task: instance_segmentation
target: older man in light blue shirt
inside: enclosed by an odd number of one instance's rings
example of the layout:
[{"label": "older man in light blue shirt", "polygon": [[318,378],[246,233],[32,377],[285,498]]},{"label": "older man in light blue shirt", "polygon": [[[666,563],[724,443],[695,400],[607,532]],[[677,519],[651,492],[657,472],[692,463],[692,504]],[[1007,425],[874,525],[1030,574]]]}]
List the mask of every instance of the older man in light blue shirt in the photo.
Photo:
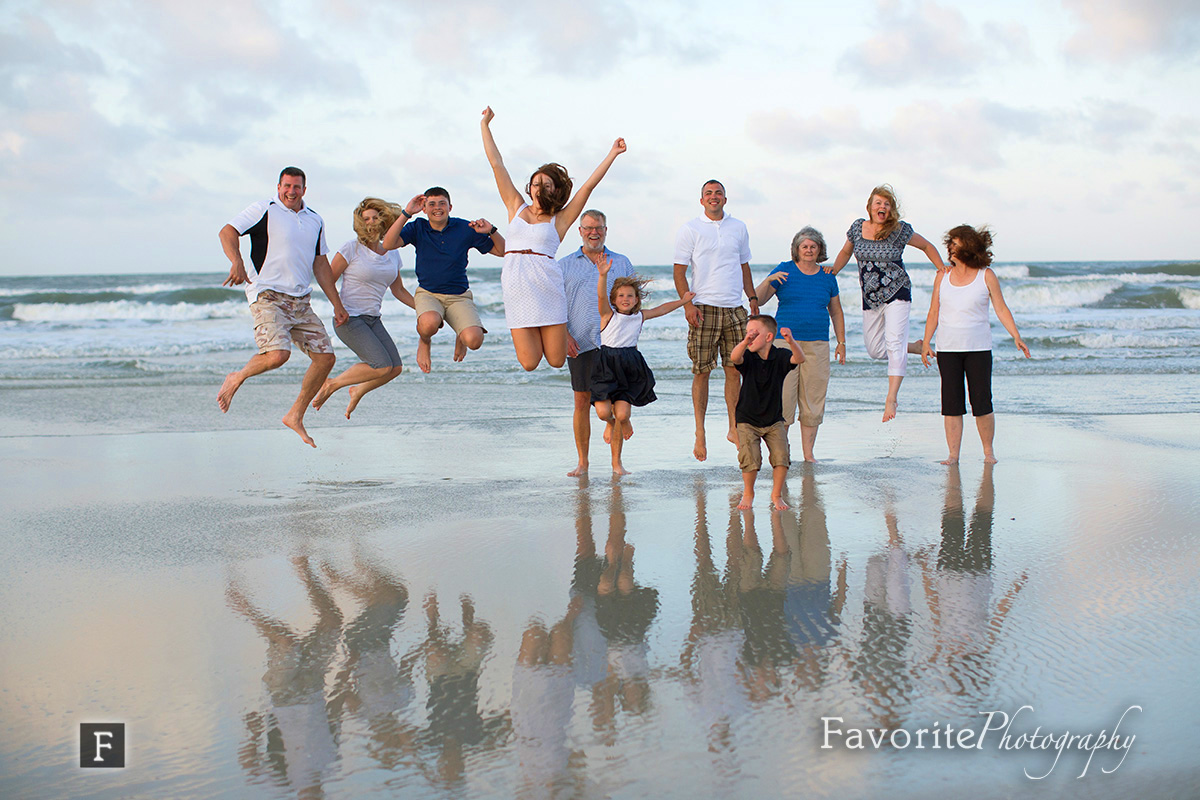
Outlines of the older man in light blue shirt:
[{"label": "older man in light blue shirt", "polygon": [[616,277],[634,277],[634,270],[628,258],[605,248],[607,231],[605,214],[590,208],[581,215],[579,230],[583,243],[579,250],[559,260],[564,276],[568,310],[568,365],[574,397],[573,427],[578,456],[578,466],[567,475],[573,477],[585,475],[588,469],[591,410],[591,384],[592,370],[599,353],[601,325],[597,289],[599,275],[597,265],[603,256],[610,259],[611,267],[607,277],[609,292]]}]

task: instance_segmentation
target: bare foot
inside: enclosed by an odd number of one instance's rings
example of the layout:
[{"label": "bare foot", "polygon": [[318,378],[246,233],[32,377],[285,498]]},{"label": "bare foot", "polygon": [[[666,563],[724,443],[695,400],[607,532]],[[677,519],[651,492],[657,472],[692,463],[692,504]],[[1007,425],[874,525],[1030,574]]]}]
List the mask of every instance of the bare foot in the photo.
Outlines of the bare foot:
[{"label": "bare foot", "polygon": [[327,380],[323,385],[314,398],[312,404],[312,408],[319,410],[329,397],[336,391],[336,387],[332,387],[332,381]]},{"label": "bare foot", "polygon": [[894,399],[888,399],[885,403],[885,410],[883,414],[882,421],[885,422],[889,421],[895,418],[897,410],[897,401]]},{"label": "bare foot", "polygon": [[742,493],[741,499],[737,507],[738,510],[748,510],[752,508],[753,498],[753,492]]},{"label": "bare foot", "polygon": [[776,498],[772,498],[772,505],[774,509],[778,511],[786,510],[790,507],[786,503],[781,497]]},{"label": "bare foot", "polygon": [[217,400],[219,408],[223,413],[228,411],[232,398],[243,382],[238,372],[231,372],[225,378],[218,394]]},{"label": "bare foot", "polygon": [[622,465],[619,462],[613,465],[613,474],[616,476],[621,476],[631,474],[628,470],[624,469]]},{"label": "bare foot", "polygon": [[627,420],[624,424],[623,431],[623,436],[624,440],[628,440],[632,437],[633,433],[633,427],[631,421]]},{"label": "bare foot", "polygon": [[945,465],[956,465],[960,462],[957,456],[948,456],[946,459],[941,461],[940,464]]},{"label": "bare foot", "polygon": [[819,463],[812,453],[804,453],[804,460],[809,463],[813,463],[814,464]]},{"label": "bare foot", "polygon": [[417,363],[422,372],[429,373],[431,369],[430,348],[430,343],[427,339],[421,338],[418,344],[417,353]]},{"label": "bare foot", "polygon": [[463,361],[467,352],[467,347],[460,337],[456,337],[455,349],[452,361],[459,362]]},{"label": "bare foot", "polygon": [[350,401],[347,406],[345,413],[345,418],[350,419],[352,413],[355,409],[364,393],[359,386],[355,385],[348,390]]},{"label": "bare foot", "polygon": [[730,428],[727,434],[727,440],[736,446],[740,443],[737,435],[736,428]]},{"label": "bare foot", "polygon": [[610,419],[606,424],[603,434],[603,441],[608,444],[611,444],[612,435],[613,431],[613,423]]},{"label": "bare foot", "polygon": [[588,462],[580,462],[575,469],[567,473],[567,477],[578,477],[586,475],[588,471]]},{"label": "bare foot", "polygon": [[282,419],[283,424],[296,432],[305,443],[315,448],[316,446],[314,440],[308,435],[303,423],[303,416],[290,413]]},{"label": "bare foot", "polygon": [[705,437],[701,435],[696,437],[693,453],[695,459],[702,462],[707,460],[707,450]]},{"label": "bare foot", "polygon": [[994,464],[999,462],[994,455],[995,454],[985,453],[984,462],[986,464]]}]

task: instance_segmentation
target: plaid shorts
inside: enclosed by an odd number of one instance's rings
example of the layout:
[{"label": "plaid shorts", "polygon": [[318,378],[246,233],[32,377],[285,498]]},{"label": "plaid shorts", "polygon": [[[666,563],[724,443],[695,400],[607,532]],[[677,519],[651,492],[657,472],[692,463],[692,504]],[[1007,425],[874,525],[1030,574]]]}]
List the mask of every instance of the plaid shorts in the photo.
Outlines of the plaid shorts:
[{"label": "plaid shorts", "polygon": [[695,306],[702,312],[702,320],[699,326],[689,326],[687,352],[693,363],[693,374],[702,374],[710,372],[717,366],[717,358],[719,352],[722,365],[727,365],[732,349],[746,336],[747,311],[742,307],[726,308],[699,304]]},{"label": "plaid shorts", "polygon": [[296,297],[265,289],[250,306],[255,326],[255,342],[260,354],[271,351],[284,350],[290,351],[293,340],[301,351],[307,354],[333,354],[333,347],[321,320],[311,309],[309,296]]}]

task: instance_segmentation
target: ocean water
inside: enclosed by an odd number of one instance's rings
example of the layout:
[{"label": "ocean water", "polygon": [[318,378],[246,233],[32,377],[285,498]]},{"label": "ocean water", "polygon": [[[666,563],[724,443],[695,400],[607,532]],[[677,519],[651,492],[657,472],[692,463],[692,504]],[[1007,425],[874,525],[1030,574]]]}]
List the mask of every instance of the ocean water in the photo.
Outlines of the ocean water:
[{"label": "ocean water", "polygon": [[[145,385],[218,383],[225,373],[242,365],[253,351],[250,317],[243,291],[221,287],[222,273],[0,278],[0,386],[80,385],[113,380]],[[1171,387],[1181,383],[1168,377],[1200,373],[1200,262],[1032,262],[995,265],[1007,301],[1033,354],[1029,361],[1021,358],[1004,329],[993,319],[997,376],[1161,376]],[[391,297],[385,301],[382,316],[411,369],[400,381],[493,383],[502,385],[567,382],[566,370],[545,369],[526,374],[515,361],[504,320],[499,266],[470,267],[471,286],[489,334],[483,348],[458,364],[449,359],[452,337],[445,331],[434,340],[435,372],[425,377],[415,371],[414,313]],[[648,322],[639,346],[660,379],[687,379],[691,372],[684,345],[687,329],[682,312]],[[866,356],[861,337],[861,296],[852,267],[838,277],[848,328],[848,365],[835,368],[830,411],[837,411],[840,379],[878,377],[882,368]],[[1063,413],[1077,412],[1079,399],[1067,391],[1060,401],[1018,388],[1010,396],[1011,410]],[[914,286],[913,339],[920,335],[935,276],[931,268],[913,267],[910,272]],[[675,298],[670,266],[640,266],[639,273],[652,277],[650,305]],[[1151,393],[1155,412],[1196,411],[1196,392]],[[270,378],[291,382],[305,367],[306,359],[296,359]],[[1148,409],[1097,404],[1092,413],[1129,413]],[[328,322],[333,309],[317,290],[313,307]],[[354,355],[335,338],[334,345],[343,366],[353,363]],[[909,373],[936,378],[936,369],[925,373],[913,356]],[[770,264],[752,267],[756,282],[770,272]],[[415,275],[405,270],[406,285],[415,289]],[[1003,409],[1004,392],[996,393]],[[856,395],[842,398],[852,405]]]}]

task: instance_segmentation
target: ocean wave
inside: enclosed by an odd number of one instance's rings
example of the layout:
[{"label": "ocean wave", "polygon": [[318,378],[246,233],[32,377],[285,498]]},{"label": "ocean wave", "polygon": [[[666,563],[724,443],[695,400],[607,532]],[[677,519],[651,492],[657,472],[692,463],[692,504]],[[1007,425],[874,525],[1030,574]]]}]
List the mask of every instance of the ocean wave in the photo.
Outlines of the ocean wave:
[{"label": "ocean wave", "polygon": [[[0,288],[0,297],[9,297],[27,295],[51,295],[64,292],[83,296],[113,293],[131,295],[141,295],[194,289],[198,287],[175,283],[157,283],[141,285],[121,285],[92,288],[73,288],[65,291],[63,286],[45,286],[22,288]],[[63,282],[70,283],[71,279]]]},{"label": "ocean wave", "polygon": [[1180,300],[1184,307],[1193,310],[1200,310],[1200,290],[1180,286],[1177,290]]},{"label": "ocean wave", "polygon": [[1080,279],[1059,278],[1047,279],[1026,285],[1008,287],[1004,291],[1005,298],[1009,306],[1016,310],[1041,307],[1056,308],[1078,307],[1098,303],[1111,293],[1123,285],[1121,281],[1112,279]]},{"label": "ocean wave", "polygon": [[18,303],[13,307],[12,318],[24,322],[84,323],[94,321],[121,320],[168,321],[193,321],[207,319],[222,319],[244,316],[249,317],[248,305],[243,301],[231,300],[220,303],[199,305],[185,302],[171,304],[145,303],[127,300],[92,303]]}]

